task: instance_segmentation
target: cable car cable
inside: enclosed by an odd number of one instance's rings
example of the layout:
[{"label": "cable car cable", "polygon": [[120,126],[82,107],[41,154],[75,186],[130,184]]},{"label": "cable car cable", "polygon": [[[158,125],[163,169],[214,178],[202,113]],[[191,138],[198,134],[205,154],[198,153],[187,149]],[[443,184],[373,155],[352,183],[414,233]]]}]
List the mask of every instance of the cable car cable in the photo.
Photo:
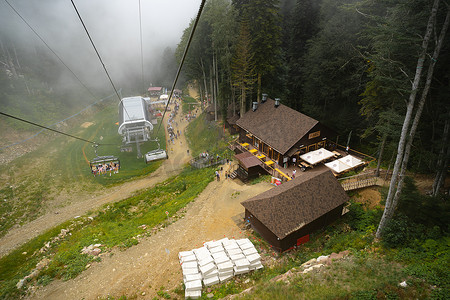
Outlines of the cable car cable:
[{"label": "cable car cable", "polygon": [[72,74],[78,81],[88,92],[94,99],[95,99],[99,98],[95,96],[92,92],[81,80],[67,65],[58,55],[47,43],[37,32],[14,7],[10,4],[8,0],[4,0],[10,7],[22,20],[31,30],[44,44],[58,59]]},{"label": "cable car cable", "polygon": [[168,107],[172,98],[175,87],[176,84],[179,76],[185,59],[195,31],[201,15],[203,8],[205,4],[206,0],[202,0],[201,4],[200,5],[198,13],[191,32],[185,49],[178,69],[176,75],[175,79],[173,83],[170,95],[163,114],[162,119],[159,125],[158,129],[156,133],[156,137],[158,135],[159,131]]},{"label": "cable car cable", "polygon": [[102,146],[105,145],[116,145],[114,144],[102,144],[92,141],[79,137],[54,129],[35,123],[31,121],[30,121],[14,116],[0,111],[0,115],[3,115],[10,118],[14,119],[42,128],[70,137],[76,139],[89,143],[96,145]]},{"label": "cable car cable", "polygon": [[[70,0],[82,25],[94,49],[100,62],[101,63],[106,74],[120,102],[122,100],[110,76],[102,59],[96,47],[82,18],[73,0]],[[132,119],[131,118],[126,109],[123,105],[125,111],[130,119]]]},{"label": "cable car cable", "polygon": [[[111,95],[106,97],[105,97],[93,103],[88,105],[78,112],[64,119],[54,123],[48,126],[53,126],[57,124],[61,123],[70,119],[80,114],[96,104],[113,96],[114,94]],[[33,135],[25,139],[11,144],[6,146],[1,147],[0,150],[1,150],[20,144],[29,140],[37,136],[41,133],[44,132],[45,129],[41,129],[40,131]]]}]

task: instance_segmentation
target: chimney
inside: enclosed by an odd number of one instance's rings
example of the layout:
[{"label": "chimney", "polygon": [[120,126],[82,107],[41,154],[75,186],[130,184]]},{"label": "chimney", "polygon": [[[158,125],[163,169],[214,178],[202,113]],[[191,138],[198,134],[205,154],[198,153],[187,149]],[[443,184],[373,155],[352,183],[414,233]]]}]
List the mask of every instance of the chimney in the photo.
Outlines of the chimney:
[{"label": "chimney", "polygon": [[275,107],[278,107],[280,104],[280,98],[275,98]]},{"label": "chimney", "polygon": [[253,102],[252,111],[256,111],[257,110],[258,102]]},{"label": "chimney", "polygon": [[268,95],[268,94],[263,93],[262,96],[261,102],[263,103],[266,102]]}]

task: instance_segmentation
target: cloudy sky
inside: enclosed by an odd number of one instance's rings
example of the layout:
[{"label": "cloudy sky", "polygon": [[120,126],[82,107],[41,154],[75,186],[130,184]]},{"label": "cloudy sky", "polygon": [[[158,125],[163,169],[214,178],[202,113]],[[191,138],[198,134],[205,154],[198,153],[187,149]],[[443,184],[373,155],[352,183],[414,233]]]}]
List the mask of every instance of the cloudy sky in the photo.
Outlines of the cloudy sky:
[{"label": "cloudy sky", "polygon": [[[143,44],[145,69],[145,80],[151,82],[152,66],[157,65],[163,50],[167,47],[174,49],[179,41],[183,31],[196,16],[201,0],[139,0],[92,0],[73,0],[113,80],[119,82],[131,74],[141,74],[140,32],[139,19],[139,2],[141,6]],[[102,67],[86,34],[70,0],[7,0],[37,32],[75,73],[88,82],[93,80],[108,81]],[[0,1],[0,30],[11,38],[20,46],[25,45],[30,48],[43,44],[10,7],[6,2]]]}]

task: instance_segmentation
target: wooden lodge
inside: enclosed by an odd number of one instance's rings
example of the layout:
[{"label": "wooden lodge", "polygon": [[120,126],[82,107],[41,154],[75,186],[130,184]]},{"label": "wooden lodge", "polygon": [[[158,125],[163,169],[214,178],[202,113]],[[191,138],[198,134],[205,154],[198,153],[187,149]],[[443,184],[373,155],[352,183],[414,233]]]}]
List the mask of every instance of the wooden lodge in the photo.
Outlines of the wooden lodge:
[{"label": "wooden lodge", "polygon": [[336,132],[330,129],[316,120],[271,99],[268,99],[255,106],[235,122],[236,127],[239,133],[239,143],[249,145],[264,155],[268,159],[285,168],[299,161],[299,156],[307,152],[322,148],[330,148],[337,136]]},{"label": "wooden lodge", "polygon": [[309,234],[316,230],[326,226],[337,219],[343,214],[344,204],[350,199],[338,181],[329,170],[323,168],[309,171],[294,179],[279,186],[240,203],[245,207],[245,220],[251,224],[252,228],[277,250],[281,252],[288,250],[293,247],[309,241]]}]

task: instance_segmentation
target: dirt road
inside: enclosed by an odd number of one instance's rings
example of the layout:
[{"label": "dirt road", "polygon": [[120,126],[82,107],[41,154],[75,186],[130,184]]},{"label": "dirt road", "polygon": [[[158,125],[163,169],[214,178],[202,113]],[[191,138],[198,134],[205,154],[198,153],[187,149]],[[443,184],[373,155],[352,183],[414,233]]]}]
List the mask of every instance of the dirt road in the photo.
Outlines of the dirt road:
[{"label": "dirt road", "polygon": [[235,238],[241,238],[245,235],[237,224],[242,221],[244,210],[240,202],[271,188],[270,183],[262,183],[251,186],[241,184],[237,181],[223,180],[219,182],[215,181],[209,184],[196,200],[188,205],[185,217],[181,219],[155,234],[145,239],[138,244],[124,251],[114,251],[113,256],[104,256],[102,262],[93,264],[89,269],[73,280],[65,281],[56,281],[47,286],[43,287],[29,298],[34,299],[93,299],[110,296],[117,297],[124,295],[130,296],[135,295],[139,298],[146,299],[152,299],[163,285],[164,290],[170,290],[179,285],[182,279],[181,269],[178,260],[178,252],[199,247],[206,241],[219,239],[224,237]]},{"label": "dirt road", "polygon": [[[64,207],[60,207],[50,208],[46,214],[28,223],[10,230],[5,236],[0,239],[0,257],[4,255],[47,230],[75,217],[82,215],[107,203],[117,202],[130,196],[135,192],[142,189],[151,187],[178,173],[191,158],[187,153],[187,144],[183,134],[173,145],[168,146],[169,160],[164,161],[160,168],[148,176],[144,178],[126,183],[122,185],[105,190],[102,195],[80,197],[76,201]],[[188,123],[182,120],[180,111],[174,120],[178,123],[177,129],[183,132]],[[166,123],[170,113],[167,113],[165,117],[165,125]],[[99,190],[97,194],[102,192]],[[193,92],[194,96],[197,93]]]}]

